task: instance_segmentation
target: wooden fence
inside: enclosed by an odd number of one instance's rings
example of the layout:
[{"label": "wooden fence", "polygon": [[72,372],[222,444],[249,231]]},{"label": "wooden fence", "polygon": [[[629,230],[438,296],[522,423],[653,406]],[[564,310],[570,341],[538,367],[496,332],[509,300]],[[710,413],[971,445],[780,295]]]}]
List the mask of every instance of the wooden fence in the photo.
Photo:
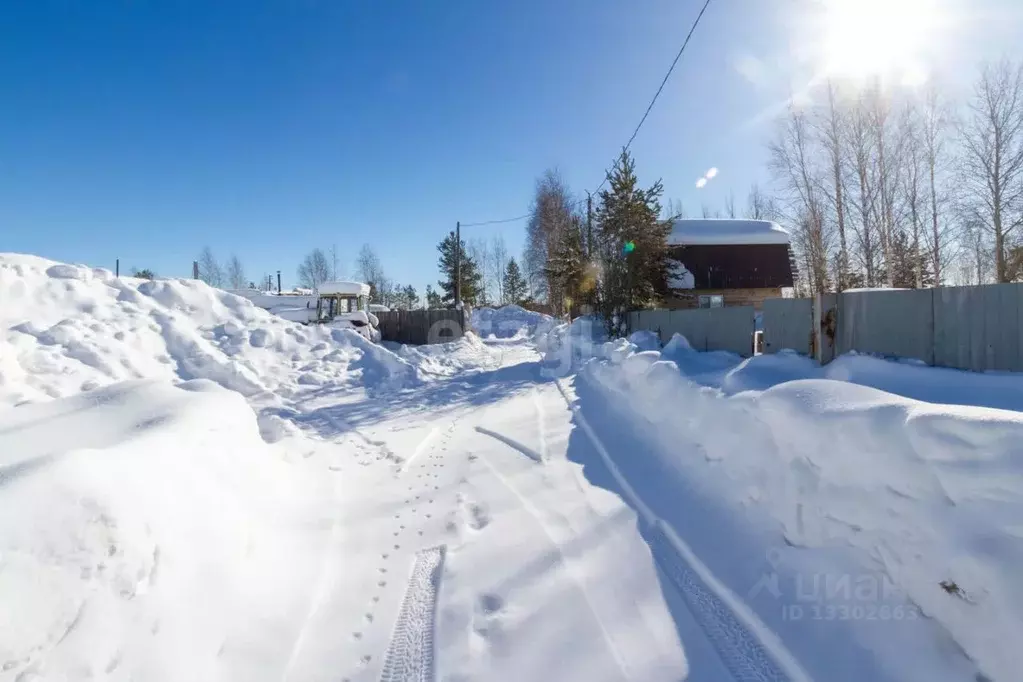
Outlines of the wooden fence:
[{"label": "wooden fence", "polygon": [[418,345],[450,342],[462,337],[466,328],[464,311],[443,309],[429,310],[393,311],[373,313],[378,319],[382,340],[406,344]]}]

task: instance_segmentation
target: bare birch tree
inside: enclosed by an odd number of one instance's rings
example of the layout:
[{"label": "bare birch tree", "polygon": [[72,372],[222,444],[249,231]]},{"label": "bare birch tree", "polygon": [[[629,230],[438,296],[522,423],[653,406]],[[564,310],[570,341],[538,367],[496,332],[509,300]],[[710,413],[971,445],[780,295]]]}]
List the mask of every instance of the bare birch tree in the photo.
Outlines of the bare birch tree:
[{"label": "bare birch tree", "polygon": [[492,238],[489,251],[490,259],[485,268],[488,277],[493,283],[494,302],[501,305],[508,303],[504,289],[504,277],[509,259],[507,247],[502,235],[497,235]]},{"label": "bare birch tree", "polygon": [[1009,245],[1008,240],[1023,222],[1023,63],[1017,64],[1004,60],[996,64],[983,66],[968,107],[969,117],[961,127],[963,184],[971,225],[988,233],[993,243],[993,257],[996,282],[1007,282],[1006,252]]},{"label": "bare birch tree", "polygon": [[854,177],[855,209],[858,216],[858,222],[853,228],[857,243],[856,256],[863,270],[866,286],[874,286],[877,282],[877,229],[874,222],[875,189],[873,155],[873,142],[870,136],[870,122],[865,102],[861,96],[855,103],[847,120],[847,135],[848,164]]},{"label": "bare birch tree", "polygon": [[754,183],[750,188],[747,197],[746,218],[756,220],[774,220],[778,217],[777,213],[777,209],[772,198],[766,195],[761,189],[758,184]]},{"label": "bare birch tree", "polygon": [[770,166],[786,194],[794,226],[793,245],[799,258],[803,261],[809,293],[822,293],[828,290],[828,237],[824,223],[820,188],[822,175],[814,163],[815,156],[809,122],[806,113],[792,107],[782,121],[777,137],[769,144]]},{"label": "bare birch tree", "polygon": [[841,103],[837,101],[838,94],[832,80],[826,82],[826,105],[817,122],[818,132],[822,146],[826,154],[828,163],[828,176],[827,189],[823,194],[835,216],[839,247],[836,268],[836,285],[839,292],[848,288],[850,265],[846,232],[845,208],[845,177],[843,159],[843,132],[846,117],[841,108]]},{"label": "bare birch tree", "polygon": [[737,218],[734,192],[730,190],[725,200],[725,214],[729,219],[733,219]]},{"label": "bare birch tree", "polygon": [[924,98],[921,118],[920,136],[927,183],[927,196],[930,227],[928,238],[928,247],[935,284],[941,286],[944,268],[951,245],[949,222],[947,218],[948,192],[946,188],[941,186],[941,180],[947,172],[946,133],[950,120],[950,114],[946,103],[940,98],[937,88],[932,85],[928,90]]},{"label": "bare birch tree", "polygon": [[923,260],[920,256],[921,252],[923,225],[926,210],[924,200],[922,181],[923,167],[923,148],[920,121],[920,114],[914,102],[910,102],[903,111],[900,123],[906,144],[903,167],[901,175],[902,186],[910,229],[910,248],[914,287],[920,289],[923,285]]},{"label": "bare birch tree", "polygon": [[215,287],[221,287],[224,279],[222,267],[216,259],[211,249],[207,246],[202,251],[199,258],[199,279],[209,285]]},{"label": "bare birch tree", "polygon": [[331,266],[324,252],[317,247],[307,254],[297,271],[299,282],[304,287],[315,290],[321,282],[329,281],[331,274]]},{"label": "bare birch tree", "polygon": [[227,280],[231,289],[244,289],[247,285],[243,266],[238,256],[233,254],[228,262],[227,269]]},{"label": "bare birch tree", "polygon": [[561,314],[564,297],[548,276],[548,262],[550,256],[576,221],[575,206],[568,188],[558,171],[553,169],[547,171],[537,181],[533,203],[527,229],[524,258],[531,294],[539,299],[546,299],[556,314]]}]

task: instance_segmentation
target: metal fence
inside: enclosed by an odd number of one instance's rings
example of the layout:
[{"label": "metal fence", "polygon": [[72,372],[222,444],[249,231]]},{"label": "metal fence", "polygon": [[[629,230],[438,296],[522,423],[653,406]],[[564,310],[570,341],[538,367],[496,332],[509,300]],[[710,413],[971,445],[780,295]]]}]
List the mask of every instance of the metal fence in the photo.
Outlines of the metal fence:
[{"label": "metal fence", "polygon": [[926,364],[968,370],[1023,371],[1023,284],[996,284],[990,285],[912,290],[881,290],[846,292],[820,296],[815,299],[770,299],[764,303],[763,320],[766,353],[788,348],[814,355],[824,364],[837,355],[853,351],[920,360]]},{"label": "metal fence", "polygon": [[813,303],[812,299],[777,298],[775,299],[766,299],[763,304],[762,317],[764,344],[763,342],[763,353],[774,353],[784,349],[790,349],[803,354],[810,354],[813,325]]},{"label": "metal fence", "polygon": [[462,337],[466,328],[464,310],[437,309],[431,310],[391,311],[374,313],[378,319],[382,340],[408,344],[420,345],[450,342]]},{"label": "metal fence", "polygon": [[751,306],[679,310],[647,310],[630,312],[628,322],[630,331],[647,330],[656,332],[664,344],[676,333],[683,335],[694,349],[703,351],[714,350],[730,351],[746,357],[752,355],[755,324],[755,309]]}]

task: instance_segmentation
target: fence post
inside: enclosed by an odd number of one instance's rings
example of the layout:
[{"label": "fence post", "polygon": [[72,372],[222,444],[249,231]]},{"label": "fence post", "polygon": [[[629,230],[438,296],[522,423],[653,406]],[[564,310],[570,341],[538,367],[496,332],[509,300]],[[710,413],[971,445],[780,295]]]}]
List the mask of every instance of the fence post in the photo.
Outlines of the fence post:
[{"label": "fence post", "polygon": [[822,365],[829,363],[835,358],[836,351],[839,317],[839,294],[817,294],[814,299],[813,314],[813,327],[811,333],[811,342],[815,359]]}]

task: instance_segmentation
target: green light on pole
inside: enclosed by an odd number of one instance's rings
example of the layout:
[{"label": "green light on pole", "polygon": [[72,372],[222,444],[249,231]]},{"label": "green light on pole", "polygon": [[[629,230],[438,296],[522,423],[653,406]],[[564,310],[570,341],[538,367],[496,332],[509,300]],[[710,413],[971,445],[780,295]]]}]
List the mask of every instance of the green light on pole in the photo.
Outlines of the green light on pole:
[{"label": "green light on pole", "polygon": [[627,254],[633,252],[635,249],[635,243],[632,241],[627,241],[624,246],[624,252]]}]

